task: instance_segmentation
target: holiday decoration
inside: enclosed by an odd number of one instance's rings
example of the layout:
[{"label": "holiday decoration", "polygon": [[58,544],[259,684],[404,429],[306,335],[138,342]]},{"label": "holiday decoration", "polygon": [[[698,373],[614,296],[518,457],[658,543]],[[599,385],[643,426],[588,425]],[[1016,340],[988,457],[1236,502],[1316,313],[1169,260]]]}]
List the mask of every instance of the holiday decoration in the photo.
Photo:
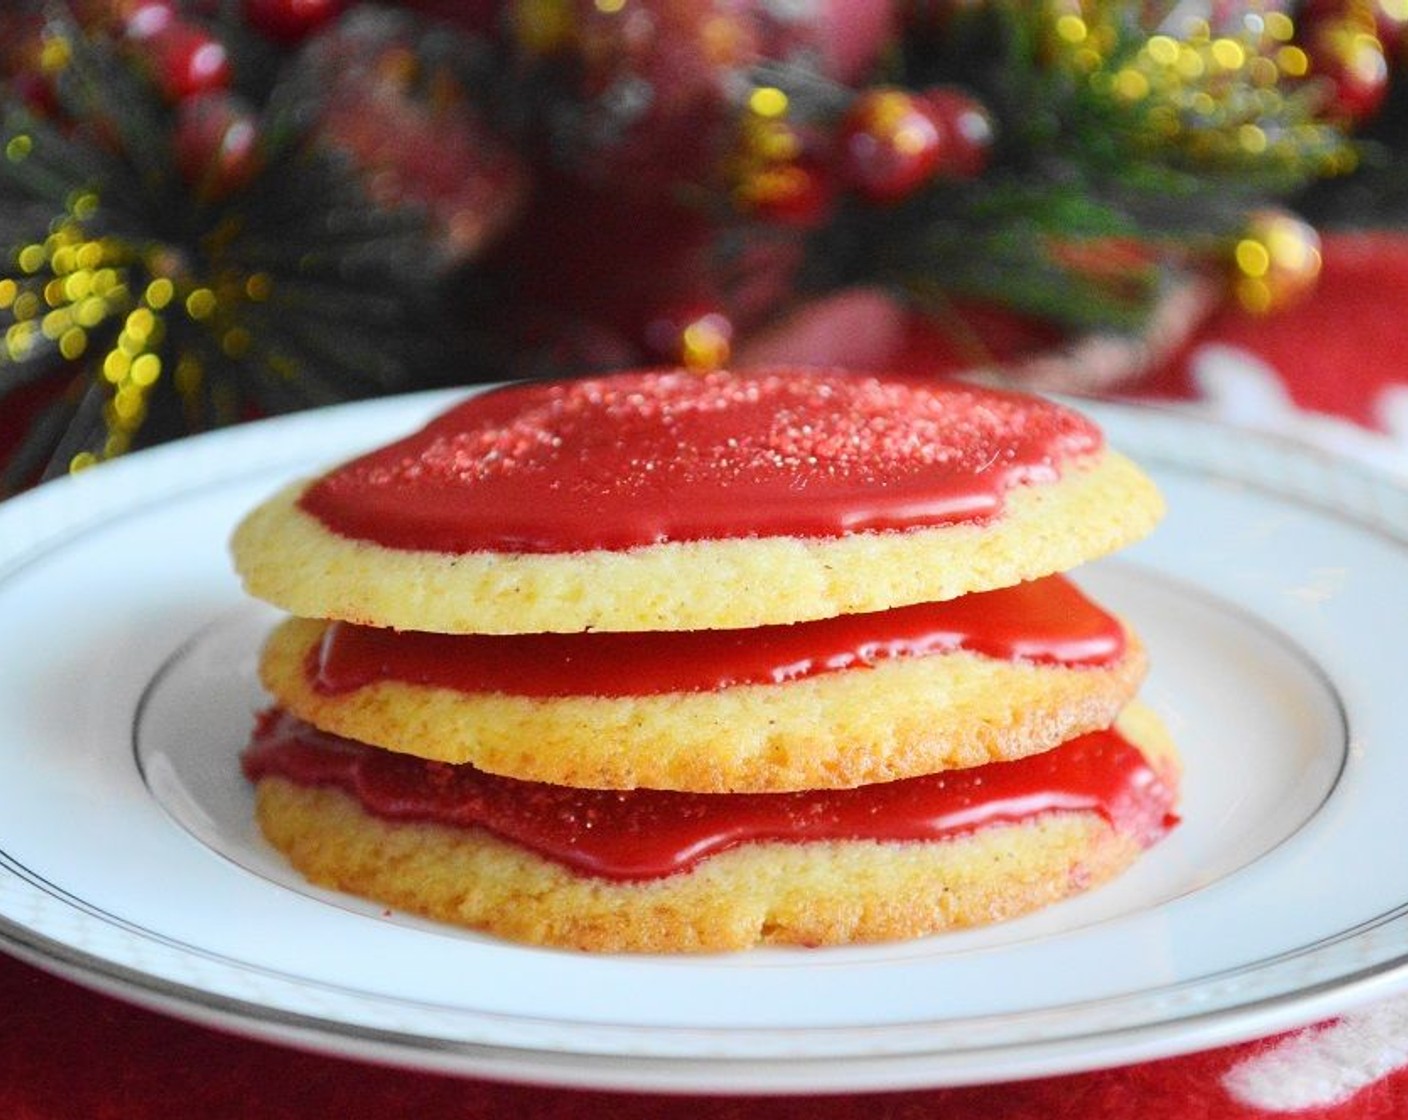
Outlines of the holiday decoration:
[{"label": "holiday decoration", "polygon": [[1369,117],[1380,108],[1389,84],[1389,69],[1384,46],[1378,36],[1377,22],[1369,11],[1348,7],[1344,10],[1318,18],[1310,14],[1303,20],[1302,31],[1309,72],[1327,80],[1329,92],[1327,100],[1328,110],[1351,123]]},{"label": "holiday decoration", "polygon": [[1118,376],[1121,338],[1133,356],[1177,332],[1216,289],[1254,313],[1273,315],[1315,285],[1319,224],[1395,220],[1408,206],[1400,84],[1408,11],[1399,0],[1191,0],[1168,2],[965,0],[474,0],[23,0],[0,14],[0,431],[14,433],[1,486],[12,488],[175,436],[259,414],[416,387],[662,361],[704,368],[776,349],[838,308],[886,307],[854,330],[881,330],[892,313],[914,317],[955,361],[1019,376],[1060,354],[1102,354],[1103,376]]},{"label": "holiday decoration", "polygon": [[956,87],[936,87],[922,91],[921,96],[945,136],[944,150],[938,171],[960,178],[974,178],[986,168],[994,136],[994,126],[990,115],[980,102]]},{"label": "holiday decoration", "polygon": [[[385,199],[376,191],[397,169],[364,160],[339,117],[356,100],[330,73],[326,57],[410,59],[417,71],[432,72],[435,59],[400,15],[364,11],[290,59],[270,59],[237,27],[202,22],[165,4],[49,11],[40,23],[26,23],[49,95],[37,108],[32,96],[5,102],[1,236],[11,251],[0,285],[0,314],[5,322],[0,385],[10,389],[39,377],[58,385],[9,462],[10,479],[76,468],[123,453],[143,434],[198,430],[248,416],[431,382],[453,369],[451,333],[438,329],[444,282],[468,233],[437,207],[440,198],[424,176]],[[445,124],[423,166],[462,168],[480,157],[476,121],[418,91],[420,112]],[[409,95],[398,102],[378,86],[356,91],[376,101],[362,117],[362,128],[387,127],[401,162],[414,165],[427,141]]]},{"label": "holiday decoration", "polygon": [[1233,292],[1244,308],[1256,312],[1266,312],[1287,306],[1299,299],[1313,286],[1321,268],[1322,258],[1319,237],[1311,226],[1291,214],[1277,210],[1266,210],[1251,214],[1246,228],[1237,240],[1233,257],[1234,265]]},{"label": "holiday decoration", "polygon": [[935,174],[941,159],[944,141],[937,118],[920,97],[892,88],[876,88],[858,96],[838,129],[842,169],[845,179],[871,201],[892,203],[910,195]]}]

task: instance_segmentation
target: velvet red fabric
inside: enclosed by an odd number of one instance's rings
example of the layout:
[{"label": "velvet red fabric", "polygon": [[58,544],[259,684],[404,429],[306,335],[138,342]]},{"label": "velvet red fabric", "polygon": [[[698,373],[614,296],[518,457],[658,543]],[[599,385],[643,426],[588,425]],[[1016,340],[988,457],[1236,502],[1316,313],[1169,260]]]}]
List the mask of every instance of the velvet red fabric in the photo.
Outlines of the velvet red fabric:
[{"label": "velvet red fabric", "polygon": [[[507,1116],[554,1120],[642,1120],[646,1118],[824,1120],[1049,1120],[1137,1117],[1141,1120],[1225,1120],[1292,1115],[1303,1120],[1381,1120],[1408,1115],[1408,998],[1350,1010],[1343,1018],[1276,1038],[1120,1069],[1002,1085],[846,1096],[766,1098],[674,1097],[511,1085],[379,1066],[242,1038],[129,1005],[0,956],[0,1117],[18,1120],[201,1118],[300,1118],[462,1120]],[[1209,406],[1236,395],[1242,409],[1260,402],[1291,424],[1306,410],[1349,420],[1398,448],[1392,401],[1408,380],[1408,316],[1401,311],[1408,288],[1408,238],[1332,238],[1326,243],[1324,279],[1315,298],[1277,318],[1255,318],[1230,310],[1217,313],[1175,359],[1127,389],[1135,395],[1199,399]],[[869,360],[916,361],[913,332],[868,296],[846,305],[840,320],[812,322],[792,341],[815,357],[854,357],[858,326],[875,328],[859,351]],[[1249,359],[1256,376],[1229,390],[1213,357],[1232,352]]]}]

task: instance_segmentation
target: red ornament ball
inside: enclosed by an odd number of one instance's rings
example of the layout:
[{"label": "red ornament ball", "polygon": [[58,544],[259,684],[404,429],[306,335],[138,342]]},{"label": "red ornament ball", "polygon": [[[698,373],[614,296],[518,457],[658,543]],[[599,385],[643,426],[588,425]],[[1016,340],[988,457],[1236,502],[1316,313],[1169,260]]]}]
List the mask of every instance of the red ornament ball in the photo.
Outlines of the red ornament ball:
[{"label": "red ornament ball", "polygon": [[960,89],[950,86],[937,86],[922,92],[923,100],[942,130],[944,140],[937,174],[962,179],[976,178],[984,171],[990,158],[995,132],[993,120],[987,109],[977,99]]},{"label": "red ornament ball", "polygon": [[1373,115],[1380,107],[1387,93],[1390,78],[1388,62],[1384,48],[1373,27],[1356,18],[1331,17],[1323,20],[1302,20],[1305,50],[1310,60],[1311,72],[1328,82],[1331,110],[1351,122],[1361,121]]},{"label": "red ornament ball", "polygon": [[935,113],[921,97],[893,87],[875,87],[859,94],[841,122],[838,131],[839,173],[843,180],[868,200],[886,204],[904,199],[933,177],[940,165],[944,137]]},{"label": "red ornament ball", "polygon": [[1408,33],[1408,0],[1302,0],[1296,18],[1305,39],[1304,30],[1333,21],[1352,23],[1378,39],[1386,55],[1395,59],[1401,56]]},{"label": "red ornament ball", "polygon": [[987,165],[994,139],[993,119],[981,102],[963,90],[952,86],[938,86],[916,93],[888,87],[877,87],[859,94],[838,130],[841,178],[872,202],[893,202],[905,198],[934,178],[968,179],[979,176]]},{"label": "red ornament ball", "polygon": [[297,43],[339,15],[346,6],[346,0],[243,0],[244,21],[268,38],[284,44]]}]

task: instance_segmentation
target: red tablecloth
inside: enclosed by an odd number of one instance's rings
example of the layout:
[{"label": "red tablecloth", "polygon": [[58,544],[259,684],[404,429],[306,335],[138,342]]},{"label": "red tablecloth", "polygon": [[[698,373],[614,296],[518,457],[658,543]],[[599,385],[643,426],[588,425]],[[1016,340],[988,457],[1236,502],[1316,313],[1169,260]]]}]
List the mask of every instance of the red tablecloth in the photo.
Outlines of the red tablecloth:
[{"label": "red tablecloth", "polygon": [[[133,1007],[0,956],[0,1117],[11,1120],[183,1117],[222,1118],[338,1117],[344,1120],[406,1116],[435,1120],[507,1116],[562,1118],[688,1117],[692,1120],[903,1118],[1038,1120],[1103,1117],[1191,1120],[1278,1116],[1367,1120],[1408,1115],[1408,997],[1350,1011],[1342,1018],[1278,1038],[1116,1070],[986,1087],[810,1098],[702,1098],[593,1092],[501,1084],[387,1068],[248,1040]],[[1408,314],[1408,238],[1333,238],[1327,243],[1324,280],[1314,300],[1276,319],[1252,319],[1227,310],[1213,315],[1190,345],[1126,392],[1136,396],[1176,398],[1264,426],[1287,428],[1408,474]],[[883,346],[904,347],[903,332],[875,333],[861,357],[884,361]]]},{"label": "red tablecloth", "polygon": [[417,1120],[483,1120],[500,1117],[543,1120],[1004,1120],[1244,1120],[1294,1114],[1304,1120],[1392,1120],[1408,1113],[1408,1003],[1381,1005],[1330,1024],[1258,1043],[1116,1070],[993,1086],[824,1097],[681,1097],[521,1086],[386,1068],[234,1037],[126,1005],[0,956],[0,992],[5,1012],[0,1040],[0,1115],[9,1120],[147,1120],[157,1118],[290,1120],[413,1117]]}]

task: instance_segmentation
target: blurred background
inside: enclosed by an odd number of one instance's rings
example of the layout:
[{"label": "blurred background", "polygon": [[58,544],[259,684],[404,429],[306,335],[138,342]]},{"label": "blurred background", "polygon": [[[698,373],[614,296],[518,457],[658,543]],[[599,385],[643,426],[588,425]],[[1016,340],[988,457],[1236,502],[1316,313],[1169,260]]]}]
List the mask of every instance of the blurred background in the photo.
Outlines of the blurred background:
[{"label": "blurred background", "polygon": [[88,467],[146,445],[272,413],[421,388],[670,362],[695,368],[794,361],[972,376],[1040,389],[1187,395],[1213,339],[1273,363],[1314,343],[1322,360],[1293,390],[1312,409],[1321,393],[1352,419],[1383,425],[1350,383],[1378,362],[1392,381],[1401,351],[1408,244],[1397,232],[1408,208],[1408,0],[452,0],[10,0],[0,23],[0,494]]}]

